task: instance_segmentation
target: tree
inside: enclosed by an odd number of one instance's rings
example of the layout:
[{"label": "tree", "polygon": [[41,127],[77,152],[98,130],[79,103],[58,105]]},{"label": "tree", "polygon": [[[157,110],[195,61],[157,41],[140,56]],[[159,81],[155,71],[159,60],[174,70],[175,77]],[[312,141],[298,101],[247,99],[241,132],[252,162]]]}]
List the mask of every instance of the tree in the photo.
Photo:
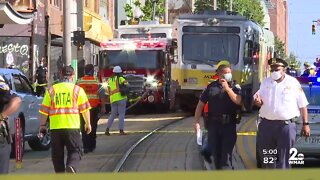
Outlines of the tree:
[{"label": "tree", "polygon": [[298,60],[296,55],[292,52],[291,52],[289,56],[290,57],[288,57],[285,59],[288,64],[299,72],[297,73],[300,74],[301,70],[301,62],[299,61]]},{"label": "tree", "polygon": [[[233,11],[235,11],[251,20],[252,20],[263,26],[264,24],[263,20],[264,16],[263,10],[259,0],[233,0]],[[208,10],[213,9],[213,0],[197,0],[194,5],[195,7],[195,13],[201,12],[205,10]],[[218,4],[217,6],[219,10],[228,10],[229,6],[229,0],[218,0]]]},{"label": "tree", "polygon": [[285,46],[284,42],[282,42],[278,36],[275,36],[275,51],[273,51],[277,54],[275,55],[280,58],[285,59],[286,56],[285,51]]},{"label": "tree", "polygon": [[[144,6],[142,7],[140,2],[141,1],[137,0],[132,4],[136,7],[139,7],[143,13],[143,15],[141,18],[142,20],[147,21],[153,20],[153,15],[154,5],[153,0],[146,0]],[[165,8],[165,0],[157,0],[155,17],[156,16],[160,18],[164,16]],[[131,4],[127,3],[126,3],[125,7],[124,7],[126,15],[129,19],[132,19],[133,17],[133,11],[134,9]]]}]

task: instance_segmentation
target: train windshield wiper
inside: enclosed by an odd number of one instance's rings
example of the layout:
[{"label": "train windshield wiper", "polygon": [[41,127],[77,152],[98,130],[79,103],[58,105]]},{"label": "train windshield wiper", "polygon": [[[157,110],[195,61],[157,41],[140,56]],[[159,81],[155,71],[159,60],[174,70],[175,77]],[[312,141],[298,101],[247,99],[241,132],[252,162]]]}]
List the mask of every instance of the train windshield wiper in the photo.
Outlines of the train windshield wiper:
[{"label": "train windshield wiper", "polygon": [[208,65],[212,67],[213,67],[215,66],[211,63],[209,62],[213,62],[208,60],[206,62],[206,60],[192,59],[188,59],[185,61],[191,61],[199,63]]}]

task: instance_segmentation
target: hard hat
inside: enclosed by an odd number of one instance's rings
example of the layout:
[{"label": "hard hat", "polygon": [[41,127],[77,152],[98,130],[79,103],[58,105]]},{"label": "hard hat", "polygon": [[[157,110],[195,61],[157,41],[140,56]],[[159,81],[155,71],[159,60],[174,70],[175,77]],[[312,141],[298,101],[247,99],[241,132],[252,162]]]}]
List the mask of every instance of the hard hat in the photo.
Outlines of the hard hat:
[{"label": "hard hat", "polygon": [[85,74],[93,74],[94,72],[94,68],[93,64],[87,64],[85,67]]},{"label": "hard hat", "polygon": [[228,60],[222,60],[220,61],[219,62],[214,68],[217,70],[219,67],[219,66],[224,65],[228,65],[229,67],[230,63]]},{"label": "hard hat", "polygon": [[310,65],[307,61],[306,63],[305,61],[304,66],[310,66]]},{"label": "hard hat", "polygon": [[113,69],[113,73],[121,73],[122,71],[121,67],[119,66],[115,66]]},{"label": "hard hat", "polygon": [[310,68],[311,69],[316,69],[316,66],[315,65],[311,65]]}]

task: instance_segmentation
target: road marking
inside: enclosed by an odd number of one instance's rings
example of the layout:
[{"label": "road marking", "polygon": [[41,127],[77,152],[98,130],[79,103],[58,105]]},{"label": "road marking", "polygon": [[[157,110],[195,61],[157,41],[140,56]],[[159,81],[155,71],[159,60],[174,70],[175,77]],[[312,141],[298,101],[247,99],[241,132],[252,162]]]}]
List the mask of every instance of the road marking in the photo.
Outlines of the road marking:
[{"label": "road marking", "polygon": [[242,136],[256,136],[256,132],[252,131],[253,132],[238,132],[237,135]]}]

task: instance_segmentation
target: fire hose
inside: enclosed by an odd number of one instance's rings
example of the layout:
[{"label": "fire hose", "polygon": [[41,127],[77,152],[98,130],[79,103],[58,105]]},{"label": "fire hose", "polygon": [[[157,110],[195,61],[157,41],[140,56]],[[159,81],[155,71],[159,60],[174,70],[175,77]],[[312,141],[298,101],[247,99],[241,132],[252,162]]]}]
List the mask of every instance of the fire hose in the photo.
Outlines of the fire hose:
[{"label": "fire hose", "polygon": [[[135,106],[136,105],[140,102],[142,101],[140,100],[143,100],[151,90],[146,90],[142,95],[134,99],[136,101],[125,109],[128,110]],[[99,119],[104,115],[100,113],[99,112],[98,118],[99,116]],[[105,115],[108,115],[112,112],[110,112]],[[130,103],[130,100],[129,101]]]}]

